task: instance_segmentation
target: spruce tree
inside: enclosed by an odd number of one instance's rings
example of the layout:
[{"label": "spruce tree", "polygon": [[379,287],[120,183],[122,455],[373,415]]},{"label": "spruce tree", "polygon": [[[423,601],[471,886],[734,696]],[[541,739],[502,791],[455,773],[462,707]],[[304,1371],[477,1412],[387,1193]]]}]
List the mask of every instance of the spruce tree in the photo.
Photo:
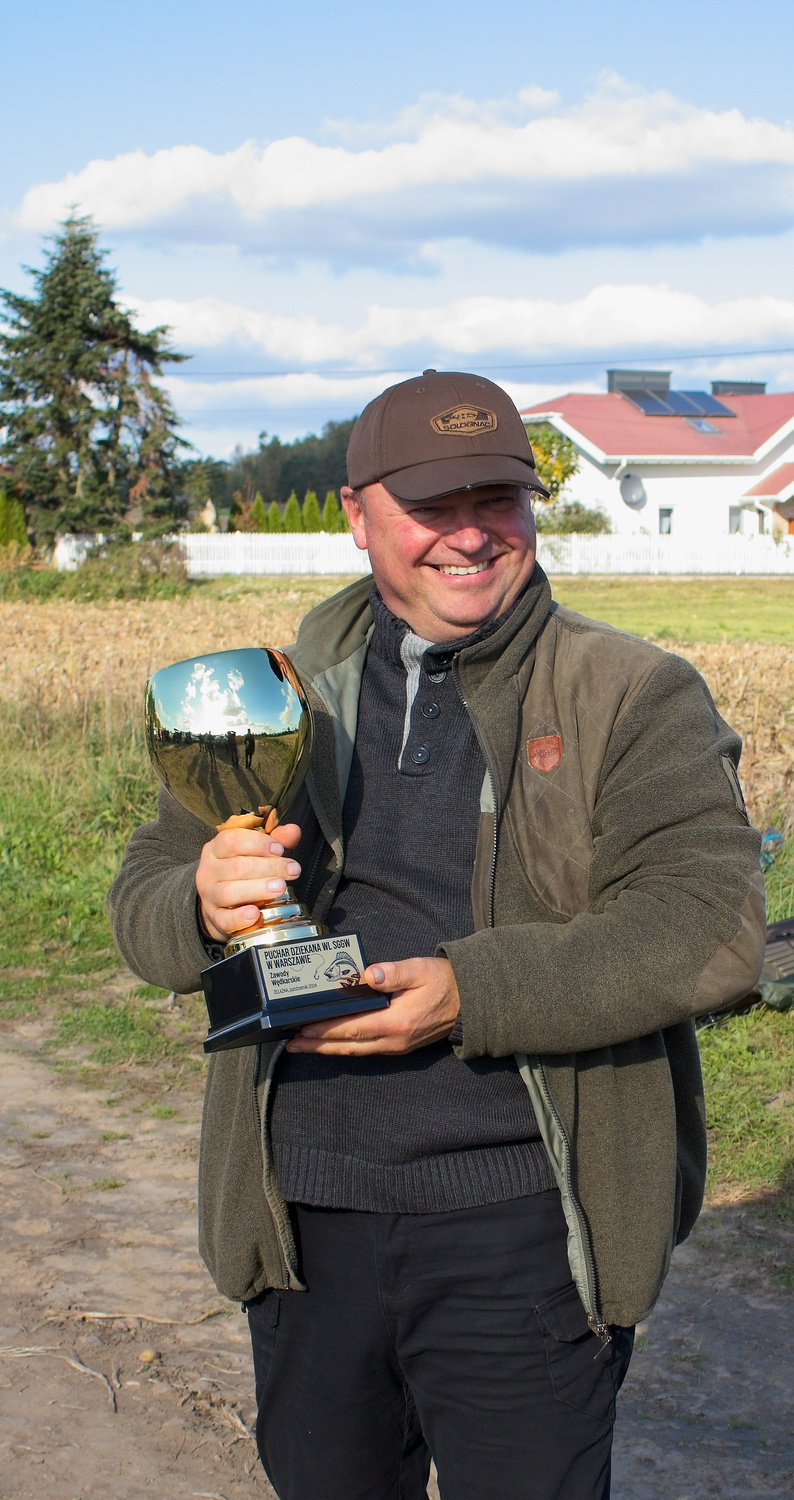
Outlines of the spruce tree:
[{"label": "spruce tree", "polygon": [[284,532],[284,526],[279,509],[274,500],[271,504],[266,514],[267,530],[271,534]]},{"label": "spruce tree", "polygon": [[259,533],[263,533],[269,530],[267,515],[261,493],[257,492],[254,498],[251,510],[251,520],[255,531]]},{"label": "spruce tree", "polygon": [[42,270],[30,270],[34,285],[33,297],[0,290],[6,325],[0,333],[0,428],[6,428],[0,458],[10,469],[27,519],[39,542],[50,542],[58,532],[117,528],[124,523],[139,530],[160,528],[175,515],[180,491],[178,449],[189,446],[176,435],[177,418],[166,394],[153,381],[164,363],[184,359],[169,347],[165,326],[141,333],[117,301],[116,283],[91,220],[70,215],[54,237]]},{"label": "spruce tree", "polygon": [[306,533],[319,533],[323,529],[321,516],[316,491],[307,489],[304,499],[302,511],[303,528]]},{"label": "spruce tree", "polygon": [[339,519],[340,513],[335,491],[330,488],[327,492],[322,513],[322,530],[327,533],[334,534],[339,530]]},{"label": "spruce tree", "polygon": [[21,549],[28,545],[28,539],[23,509],[20,503],[17,499],[8,496],[4,490],[0,490],[0,546],[7,546],[13,542]]},{"label": "spruce tree", "polygon": [[283,528],[286,533],[302,533],[304,529],[300,506],[294,489],[287,499],[283,515]]}]

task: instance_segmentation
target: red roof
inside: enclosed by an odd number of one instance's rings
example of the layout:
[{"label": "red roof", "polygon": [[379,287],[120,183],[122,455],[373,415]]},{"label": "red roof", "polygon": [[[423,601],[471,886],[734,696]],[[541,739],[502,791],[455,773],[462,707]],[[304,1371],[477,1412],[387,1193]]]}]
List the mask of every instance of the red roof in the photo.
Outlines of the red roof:
[{"label": "red roof", "polygon": [[760,497],[775,498],[781,496],[789,488],[794,486],[794,463],[790,462],[779,466],[751,489],[745,492],[748,497]]},{"label": "red roof", "polygon": [[794,417],[794,392],[770,395],[726,396],[719,398],[736,414],[733,418],[708,417],[708,421],[720,431],[712,434],[701,433],[683,417],[647,416],[619,393],[593,395],[569,393],[523,410],[522,417],[555,412],[573,429],[606,455],[617,459],[666,456],[699,458],[748,457]]}]

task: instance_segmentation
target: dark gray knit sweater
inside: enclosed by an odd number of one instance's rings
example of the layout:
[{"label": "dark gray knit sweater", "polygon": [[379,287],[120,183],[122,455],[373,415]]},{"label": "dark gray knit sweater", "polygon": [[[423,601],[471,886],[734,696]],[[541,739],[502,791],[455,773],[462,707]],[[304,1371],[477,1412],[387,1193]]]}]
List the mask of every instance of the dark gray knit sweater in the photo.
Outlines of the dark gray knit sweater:
[{"label": "dark gray knit sweater", "polygon": [[[512,1057],[459,1061],[446,1040],[404,1056],[332,1057],[284,1054],[277,1069],[271,1126],[279,1188],[285,1199],[332,1207],[388,1212],[437,1212],[499,1201],[553,1188],[555,1183],[527,1092]],[[450,648],[427,646],[373,594],[375,625],[363,676],[354,756],[343,813],[345,867],[328,920],[331,931],[359,931],[368,962],[432,955],[441,940],[464,937],[473,931],[470,887],[485,761],[453,681]]]}]

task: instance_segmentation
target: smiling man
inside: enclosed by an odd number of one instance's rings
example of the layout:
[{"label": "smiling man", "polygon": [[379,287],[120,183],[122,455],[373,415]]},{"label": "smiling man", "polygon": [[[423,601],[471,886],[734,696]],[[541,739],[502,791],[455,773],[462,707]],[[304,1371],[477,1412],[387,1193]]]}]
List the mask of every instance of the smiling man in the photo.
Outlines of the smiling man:
[{"label": "smiling man", "polygon": [[307,1026],[288,1043],[214,1054],[208,1075],[200,1169],[200,1248],[221,1292],[246,1303],[254,1349],[260,1457],[281,1500],[421,1500],[433,1455],[443,1500],[601,1500],[608,1495],[615,1398],[629,1363],[634,1324],[654,1306],[675,1244],[689,1232],[700,1208],[705,1170],[704,1113],[693,1018],[749,991],[761,966],[764,929],[758,834],[748,826],[736,770],[740,746],[689,663],[556,606],[536,558],[531,492],[544,492],[519,415],[502,390],[478,376],[430,372],[385,391],[359,418],[351,438],[344,503],[357,545],[368,550],[373,572],[308,614],[291,653],[313,705],[316,735],[311,772],[287,823],[274,835],[239,829],[214,836],[161,791],[158,821],[135,833],[109,900],[117,943],[131,967],[149,981],[183,991],[199,988],[199,971],[288,879],[331,930],[361,932],[371,985],[392,996],[388,1009]]}]

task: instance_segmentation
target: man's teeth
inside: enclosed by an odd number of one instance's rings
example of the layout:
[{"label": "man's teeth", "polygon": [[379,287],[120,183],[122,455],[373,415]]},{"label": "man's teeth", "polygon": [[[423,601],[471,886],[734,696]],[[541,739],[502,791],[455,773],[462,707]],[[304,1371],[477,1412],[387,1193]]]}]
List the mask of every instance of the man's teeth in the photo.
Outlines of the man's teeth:
[{"label": "man's teeth", "polygon": [[437,565],[440,572],[450,575],[469,575],[479,573],[483,571],[489,566],[489,561],[467,567],[451,565]]}]

